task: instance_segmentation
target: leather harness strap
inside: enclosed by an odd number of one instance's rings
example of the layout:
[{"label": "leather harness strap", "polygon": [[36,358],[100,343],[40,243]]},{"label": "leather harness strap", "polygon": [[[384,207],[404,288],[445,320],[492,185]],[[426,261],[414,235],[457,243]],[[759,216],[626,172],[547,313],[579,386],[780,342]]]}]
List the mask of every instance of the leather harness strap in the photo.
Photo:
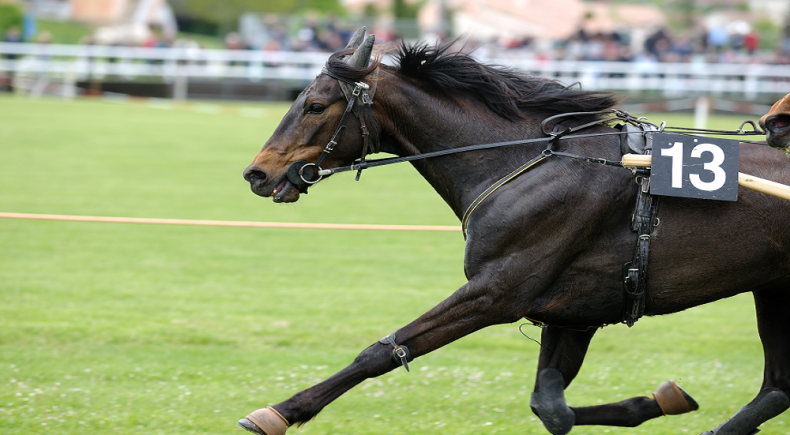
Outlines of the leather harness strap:
[{"label": "leather harness strap", "polygon": [[[623,269],[624,297],[623,316],[622,321],[630,327],[644,314],[646,298],[648,257],[651,238],[654,229],[658,224],[657,216],[659,201],[659,197],[650,194],[650,170],[645,168],[637,169],[636,176],[639,187],[631,224],[631,230],[637,233],[638,237],[636,241],[634,254],[631,261],[624,264]],[[652,154],[653,134],[649,131],[656,131],[648,126],[644,126],[645,145],[643,154]]]},{"label": "leather harness strap", "polygon": [[[341,89],[347,101],[351,101],[359,96],[362,108],[365,110],[365,113],[360,112],[360,107],[354,104],[350,104],[352,110],[359,120],[361,125],[363,135],[365,138],[365,147],[368,148],[369,153],[378,153],[380,149],[378,130],[373,116],[371,107],[377,88],[379,73],[379,68],[376,68],[369,76],[368,83],[358,82],[354,82],[334,74],[324,67],[321,72],[339,81]],[[369,119],[373,133],[373,140],[370,139],[364,120],[365,116]],[[356,89],[361,83],[368,88],[363,87],[363,91],[359,94],[354,96]],[[363,149],[362,160],[367,154]]]}]

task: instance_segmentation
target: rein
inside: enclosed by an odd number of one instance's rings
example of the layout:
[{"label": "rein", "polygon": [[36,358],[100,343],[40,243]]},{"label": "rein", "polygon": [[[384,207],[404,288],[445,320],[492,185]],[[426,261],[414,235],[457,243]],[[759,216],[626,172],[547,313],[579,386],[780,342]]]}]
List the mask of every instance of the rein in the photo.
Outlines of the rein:
[{"label": "rein", "polygon": [[[541,125],[543,130],[544,123],[557,117],[613,113],[617,116],[605,118],[580,126],[569,128],[559,133],[546,133],[550,137],[516,140],[472,145],[408,156],[368,160],[361,159],[347,166],[325,169],[318,167],[318,176],[322,177],[330,175],[354,170],[359,171],[370,168],[443,156],[479,150],[534,143],[551,142],[549,141],[615,135],[622,135],[622,132],[616,132],[577,134],[565,136],[570,133],[598,124],[616,121],[624,121],[634,125],[640,124],[655,125],[644,121],[644,118],[637,118],[624,111],[617,109],[611,109],[606,111],[594,112],[578,112],[556,115],[546,119]],[[747,120],[736,130],[715,130],[695,129],[679,127],[668,127],[663,124],[656,126],[659,131],[673,130],[681,134],[689,134],[694,133],[742,136],[747,135],[765,135],[764,131],[759,130],[753,121]],[[602,158],[584,156],[550,150],[548,155],[556,155],[562,157],[567,157],[610,166],[623,166],[621,162],[610,161]],[[751,125],[755,130],[743,130],[745,124]],[[763,144],[765,142],[747,142]]]},{"label": "rein", "polygon": [[[623,132],[590,133],[586,134],[570,134],[593,126],[618,121],[639,127],[644,131],[661,131],[672,130],[682,134],[694,133],[728,135],[765,135],[752,120],[744,121],[735,131],[674,127],[667,127],[663,121],[660,125],[651,124],[641,117],[637,118],[624,111],[617,109],[589,112],[576,112],[554,115],[543,120],[540,125],[541,132],[548,137],[473,145],[407,156],[370,160],[366,160],[367,153],[377,153],[380,148],[378,133],[371,109],[372,100],[367,93],[371,86],[363,82],[355,82],[336,75],[324,68],[322,73],[350,86],[355,86],[348,97],[348,104],[331,139],[315,163],[300,161],[295,162],[288,168],[288,180],[303,192],[311,185],[332,174],[356,170],[358,181],[364,169],[449,155],[472,151],[533,143],[548,143],[547,147],[541,153],[502,178],[485,190],[469,205],[462,218],[462,233],[466,239],[467,227],[471,215],[484,200],[502,186],[551,156],[565,157],[608,166],[624,167],[621,161],[611,161],[606,159],[579,155],[553,150],[553,146],[560,140],[624,134]],[[344,129],[348,115],[354,108],[356,101],[360,97],[374,132],[375,138],[371,146],[363,114],[357,114],[361,124],[364,143],[361,158],[347,166],[325,169],[321,168],[320,164],[335,147],[338,139]],[[559,130],[559,122],[555,122],[552,132],[547,130],[549,123],[563,118],[597,115],[602,117],[593,121]],[[747,124],[751,126],[751,130],[743,129]],[[603,115],[613,114],[608,118]]]}]

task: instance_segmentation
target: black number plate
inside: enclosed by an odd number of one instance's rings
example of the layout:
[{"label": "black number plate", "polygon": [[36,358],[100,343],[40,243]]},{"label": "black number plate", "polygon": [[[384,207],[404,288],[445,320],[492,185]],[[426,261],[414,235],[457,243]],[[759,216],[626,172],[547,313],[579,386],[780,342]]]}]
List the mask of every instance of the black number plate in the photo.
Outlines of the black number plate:
[{"label": "black number plate", "polygon": [[668,133],[654,133],[650,190],[651,194],[658,195],[732,201],[736,201],[738,192],[738,174],[739,142],[735,140],[703,137]]}]

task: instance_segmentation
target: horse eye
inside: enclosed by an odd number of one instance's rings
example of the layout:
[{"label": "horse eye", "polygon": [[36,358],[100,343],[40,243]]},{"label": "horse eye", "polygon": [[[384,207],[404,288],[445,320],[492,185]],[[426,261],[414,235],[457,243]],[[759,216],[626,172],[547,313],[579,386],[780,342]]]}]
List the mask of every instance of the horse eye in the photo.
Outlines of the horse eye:
[{"label": "horse eye", "polygon": [[313,103],[308,107],[308,111],[306,112],[313,114],[319,114],[324,112],[325,108],[323,105],[317,103]]}]

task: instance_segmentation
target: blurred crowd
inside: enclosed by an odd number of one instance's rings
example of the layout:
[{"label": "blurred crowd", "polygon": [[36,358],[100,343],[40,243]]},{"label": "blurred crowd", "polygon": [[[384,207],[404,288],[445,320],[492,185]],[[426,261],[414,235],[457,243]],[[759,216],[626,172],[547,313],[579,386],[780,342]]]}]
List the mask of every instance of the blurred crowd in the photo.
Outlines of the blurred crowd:
[{"label": "blurred crowd", "polygon": [[[730,26],[674,32],[662,28],[646,34],[642,32],[590,32],[580,28],[568,39],[555,41],[537,40],[529,38],[479,41],[462,37],[461,42],[465,50],[480,50],[488,57],[506,57],[521,56],[549,60],[626,61],[687,62],[702,58],[709,63],[787,63],[790,58],[790,39],[781,42],[779,50],[767,50],[762,46],[758,33],[747,24],[742,22]],[[255,33],[231,33],[226,39],[227,48],[259,50],[316,50],[333,52],[343,47],[353,30],[341,26],[331,17],[319,23],[316,19],[308,19],[297,31],[289,33],[276,17],[267,17]],[[398,34],[388,29],[373,28],[378,43],[400,40]],[[423,39],[429,42],[444,39],[441,35],[424,35]]]},{"label": "blurred crowd", "polygon": [[[474,50],[485,57],[522,57],[549,60],[680,62],[703,60],[708,63],[790,63],[790,39],[782,41],[778,50],[767,50],[762,46],[758,33],[750,28],[727,29],[722,27],[692,31],[674,32],[661,28],[645,35],[632,32],[589,32],[580,28],[570,37],[564,40],[550,41],[529,38],[480,41],[462,37],[459,44],[465,50]],[[226,36],[226,48],[256,50],[321,51],[333,52],[344,47],[353,30],[338,25],[332,20],[320,23],[315,20],[307,20],[304,26],[295,32],[287,33],[285,26],[270,20],[263,30],[252,36],[234,32]],[[397,33],[384,29],[371,29],[377,38],[377,43],[385,43],[399,40]],[[438,35],[429,35],[422,38],[429,42],[445,39]]]},{"label": "blurred crowd", "polygon": [[759,34],[751,29],[747,32],[732,34],[721,28],[691,32],[673,33],[665,29],[661,28],[638,40],[631,34],[624,32],[592,33],[579,28],[569,39],[548,43],[527,39],[517,41],[509,40],[502,44],[490,44],[483,49],[495,50],[500,54],[506,56],[513,51],[540,59],[553,60],[672,62],[689,62],[701,59],[709,63],[783,63],[788,53],[760,50]]},{"label": "blurred crowd", "polygon": [[[780,41],[776,50],[768,50],[762,47],[758,33],[748,27],[726,29],[722,27],[674,32],[661,28],[650,33],[632,32],[590,32],[580,28],[565,40],[550,41],[527,38],[480,41],[463,37],[458,39],[459,48],[471,51],[484,58],[516,58],[544,60],[623,61],[644,62],[682,62],[703,61],[707,63],[751,63],[790,64],[790,36]],[[224,48],[232,50],[293,51],[316,51],[333,52],[343,48],[356,27],[341,25],[331,16],[323,19],[306,18],[301,25],[285,27],[274,15],[263,20],[252,32],[242,24],[239,32],[231,32],[224,36]],[[118,45],[134,45],[152,48],[177,47],[201,49],[204,45],[189,38],[178,38],[174,35],[153,33],[140,44],[113,44]],[[385,28],[370,28],[378,43],[397,42],[400,38],[396,32]],[[13,27],[4,34],[4,42],[21,42],[21,36],[18,28]],[[49,43],[51,36],[43,31],[34,42]],[[422,39],[431,42],[445,40],[441,35],[424,35]],[[98,42],[91,37],[85,37],[81,43],[90,45]]]}]

